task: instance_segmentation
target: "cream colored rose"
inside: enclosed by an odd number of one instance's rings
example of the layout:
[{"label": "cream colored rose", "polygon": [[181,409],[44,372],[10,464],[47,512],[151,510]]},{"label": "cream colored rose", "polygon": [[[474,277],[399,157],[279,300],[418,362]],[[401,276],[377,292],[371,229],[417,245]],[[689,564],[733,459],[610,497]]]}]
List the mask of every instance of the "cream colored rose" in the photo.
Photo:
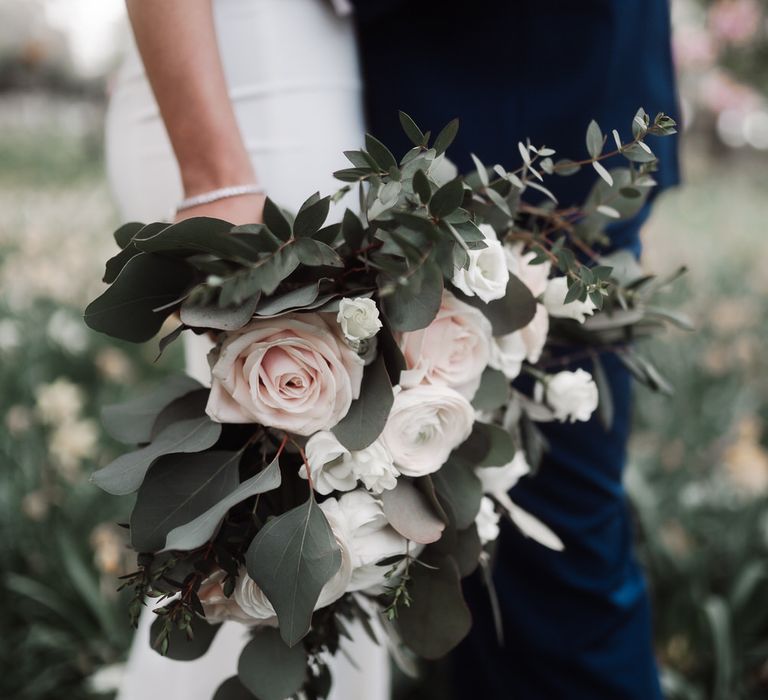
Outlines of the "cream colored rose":
[{"label": "cream colored rose", "polygon": [[508,270],[522,281],[536,298],[544,294],[547,287],[551,266],[549,262],[533,265],[531,261],[537,256],[533,251],[523,252],[523,243],[507,243],[504,247]]},{"label": "cream colored rose", "polygon": [[474,420],[474,412],[469,401],[453,389],[435,385],[420,385],[397,393],[387,422],[381,438],[391,454],[401,474],[416,477],[436,472],[445,462],[451,451],[469,437]]},{"label": "cream colored rose", "polygon": [[382,326],[377,306],[374,300],[366,297],[342,298],[339,305],[337,320],[345,337],[350,341],[355,342],[369,339],[376,335]]},{"label": "cream colored rose", "polygon": [[486,303],[505,296],[509,275],[504,249],[491,226],[485,224],[480,226],[480,230],[485,234],[486,248],[468,250],[469,262],[467,268],[455,268],[452,283],[468,296],[476,296]]},{"label": "cream colored rose", "polygon": [[[307,443],[305,450],[314,489],[321,494],[328,494],[334,491],[349,491],[357,487],[358,480],[362,482],[367,489],[374,493],[392,489],[396,486],[398,472],[393,463],[392,457],[381,441],[377,440],[362,450],[350,451],[345,448],[330,431],[322,431],[312,436]],[[306,466],[302,466],[298,474],[303,478],[307,478]]]},{"label": "cream colored rose", "polygon": [[543,301],[549,314],[554,317],[574,319],[580,323],[584,322],[587,316],[592,315],[597,308],[588,295],[585,301],[576,300],[565,304],[565,300],[568,290],[566,277],[556,277],[549,281],[543,296]]},{"label": "cream colored rose", "polygon": [[342,338],[337,324],[325,314],[305,313],[256,320],[241,330],[228,335],[216,353],[212,369],[212,385],[206,412],[213,420],[224,423],[256,423],[302,435],[310,435],[320,430],[330,429],[346,415],[352,400],[358,397],[363,373],[363,362]]},{"label": "cream colored rose", "polygon": [[482,545],[484,545],[497,539],[500,531],[499,524],[500,517],[495,508],[494,503],[489,497],[485,496],[481,500],[479,510],[475,520],[478,536]]},{"label": "cream colored rose", "polygon": [[480,311],[459,300],[449,292],[444,292],[440,308],[434,320],[426,328],[401,334],[400,346],[406,361],[407,369],[400,374],[400,385],[407,388],[423,384],[443,385],[454,389],[470,400],[479,386],[481,375],[489,361],[492,332],[490,322]]},{"label": "cream colored rose", "polygon": [[543,385],[540,381],[534,388],[534,400],[545,405],[552,410],[554,419],[563,422],[588,421],[598,404],[598,389],[591,375],[580,367],[575,371],[562,371],[547,378]]},{"label": "cream colored rose", "polygon": [[[349,546],[352,568],[351,578],[347,591],[365,590],[371,592],[381,592],[387,580],[385,576],[390,567],[377,566],[379,561],[398,555],[405,555],[408,550],[408,542],[388,524],[379,500],[362,489],[357,489],[341,496],[339,499],[330,498],[320,504],[334,532],[338,530]],[[411,552],[414,556],[417,552],[412,544]]]}]

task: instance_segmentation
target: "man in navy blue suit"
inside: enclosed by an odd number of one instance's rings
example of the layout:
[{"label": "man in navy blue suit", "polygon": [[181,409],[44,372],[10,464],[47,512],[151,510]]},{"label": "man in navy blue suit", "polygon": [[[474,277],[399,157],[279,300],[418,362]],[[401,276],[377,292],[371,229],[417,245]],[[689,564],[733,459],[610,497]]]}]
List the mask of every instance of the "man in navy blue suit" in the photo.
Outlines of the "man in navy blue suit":
[{"label": "man in navy blue suit", "polygon": [[[397,120],[397,109],[407,111],[423,128],[438,129],[456,115],[462,120],[459,135],[449,154],[462,172],[472,170],[470,150],[489,163],[514,164],[518,159],[517,142],[529,136],[534,144],[552,146],[563,157],[585,157],[584,134],[589,120],[596,119],[606,131],[616,127],[626,140],[635,110],[642,105],[652,117],[658,110],[676,116],[676,96],[670,49],[668,0],[474,0],[460,3],[436,0],[357,0],[356,9],[370,132],[403,153],[407,147]],[[466,583],[476,625],[456,653],[456,697],[489,700],[655,700],[662,697],[653,656],[646,586],[633,555],[631,524],[622,479],[630,420],[630,378],[614,356],[606,355],[602,360],[613,389],[615,420],[607,432],[594,417],[589,423],[542,425],[551,447],[536,475],[522,480],[513,492],[515,501],[547,523],[564,540],[565,552],[551,552],[506,526],[498,542],[495,581],[503,619],[505,643],[497,644],[487,599],[476,580]],[[581,203],[595,178],[590,172],[549,181],[563,207]],[[660,159],[659,190],[676,183],[678,175],[676,141],[668,138],[651,144]],[[640,253],[639,229],[649,213],[650,203],[631,221],[612,227],[611,249],[627,248]]]}]

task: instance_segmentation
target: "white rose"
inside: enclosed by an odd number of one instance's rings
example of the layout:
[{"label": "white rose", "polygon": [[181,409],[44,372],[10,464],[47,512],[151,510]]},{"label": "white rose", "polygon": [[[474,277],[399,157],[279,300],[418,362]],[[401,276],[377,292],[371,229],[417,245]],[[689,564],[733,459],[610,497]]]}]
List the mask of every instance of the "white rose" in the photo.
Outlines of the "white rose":
[{"label": "white rose", "polygon": [[[325,495],[334,491],[350,491],[356,487],[358,480],[363,482],[366,488],[375,493],[395,488],[398,472],[393,463],[392,456],[379,439],[362,450],[348,451],[331,432],[324,431],[314,434],[308,441],[305,450],[314,489],[319,493]],[[299,474],[302,478],[306,478],[306,466],[301,466]]]},{"label": "white rose", "polygon": [[363,362],[344,340],[337,324],[324,313],[303,313],[256,320],[238,331],[228,334],[213,358],[211,391],[206,410],[211,419],[224,423],[256,423],[302,435],[310,435],[320,430],[330,429],[346,415],[352,400],[358,397],[363,373]]},{"label": "white rose", "polygon": [[562,422],[588,421],[598,404],[598,389],[590,374],[580,368],[575,371],[563,371],[547,378],[546,386],[540,382],[536,384],[534,391],[534,399],[538,402],[543,402],[552,410],[554,418]]},{"label": "white rose", "polygon": [[551,266],[549,262],[535,264],[531,262],[537,255],[532,251],[523,254],[523,243],[509,243],[504,246],[506,259],[509,272],[518,277],[529,289],[534,297],[538,298],[545,292],[548,282]]},{"label": "white rose", "polygon": [[400,385],[406,388],[424,384],[444,385],[454,389],[469,399],[473,397],[480,383],[482,373],[489,361],[492,330],[490,323],[482,312],[457,299],[452,293],[444,292],[440,308],[435,318],[425,329],[402,333],[399,344],[408,367],[400,375]]},{"label": "white rose", "polygon": [[562,318],[570,318],[582,323],[586,320],[586,317],[592,315],[597,308],[589,297],[584,301],[575,300],[566,304],[564,301],[568,292],[567,279],[564,277],[557,277],[549,280],[543,296],[543,302],[550,316]]},{"label": "white rose", "polygon": [[347,544],[351,565],[351,578],[347,586],[346,591],[368,590],[372,588],[381,589],[387,581],[385,576],[390,567],[378,566],[378,562],[393,556],[404,555],[408,550],[408,542],[390,526],[384,515],[380,501],[360,488],[340,497],[326,499],[320,506],[328,520],[334,533],[338,532]]},{"label": "white rose", "polygon": [[[202,583],[198,593],[207,621],[212,624],[233,620],[245,624],[275,624],[276,620],[275,612],[270,603],[256,585],[247,575],[243,567],[239,574],[235,589],[232,595],[228,597],[224,594],[223,585],[226,572],[219,570]],[[237,599],[237,591],[245,582],[250,582],[259,592],[249,592],[245,601],[247,611],[241,606]]]},{"label": "white rose", "polygon": [[355,342],[365,340],[375,336],[382,326],[377,306],[374,300],[366,297],[342,298],[339,305],[337,320],[341,327],[344,335],[348,340]]},{"label": "white rose", "polygon": [[478,536],[482,545],[484,545],[497,539],[499,534],[499,521],[500,517],[495,508],[493,501],[485,495],[481,500],[479,510],[475,520]]},{"label": "white rose", "polygon": [[486,237],[486,248],[468,251],[469,259],[468,268],[454,269],[453,284],[468,296],[476,296],[486,303],[505,296],[509,275],[506,257],[503,246],[497,239],[495,233],[489,225],[484,224],[479,227]]},{"label": "white rose", "polygon": [[468,438],[474,422],[474,412],[468,400],[454,390],[440,386],[420,385],[397,393],[388,419],[381,438],[389,450],[401,474],[416,477],[436,472],[445,462],[451,451]]}]

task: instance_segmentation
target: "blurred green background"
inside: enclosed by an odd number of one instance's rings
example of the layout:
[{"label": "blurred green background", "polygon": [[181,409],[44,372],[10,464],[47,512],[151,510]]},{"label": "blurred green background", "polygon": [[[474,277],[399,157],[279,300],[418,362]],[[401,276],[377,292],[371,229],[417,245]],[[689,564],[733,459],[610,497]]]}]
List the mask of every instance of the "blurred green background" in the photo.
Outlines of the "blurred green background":
[{"label": "blurred green background", "polygon": [[[79,318],[85,302],[100,288],[101,264],[112,249],[110,233],[118,222],[104,177],[101,133],[109,81],[125,31],[120,0],[0,0],[0,415],[0,697],[18,700],[109,698],[118,679],[130,637],[116,584],[132,564],[120,526],[128,506],[90,486],[87,475],[119,449],[98,430],[97,408],[182,362],[177,352],[155,364],[153,349],[119,345],[88,331]],[[768,458],[768,270],[768,3],[755,0],[674,0],[675,44],[686,123],[684,138],[685,186],[661,197],[645,233],[647,266],[659,272],[687,263],[691,274],[669,294],[698,324],[695,334],[671,333],[648,348],[677,390],[671,400],[639,390],[628,483],[637,512],[640,554],[646,565],[654,602],[657,650],[669,699],[754,700],[768,697]]]}]

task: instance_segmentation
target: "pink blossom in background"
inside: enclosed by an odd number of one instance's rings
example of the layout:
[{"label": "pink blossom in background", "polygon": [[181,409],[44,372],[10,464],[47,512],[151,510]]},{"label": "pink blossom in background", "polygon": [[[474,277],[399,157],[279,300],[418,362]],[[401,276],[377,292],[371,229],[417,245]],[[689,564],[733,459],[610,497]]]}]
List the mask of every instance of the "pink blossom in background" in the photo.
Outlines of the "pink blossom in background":
[{"label": "pink blossom in background", "polygon": [[711,111],[717,114],[727,110],[748,112],[758,108],[762,102],[760,96],[750,87],[738,82],[724,70],[718,69],[713,69],[706,74],[701,82],[699,89],[699,97],[702,104]]},{"label": "pink blossom in background", "polygon": [[743,45],[748,43],[755,35],[763,18],[763,14],[757,0],[720,0],[711,7],[709,13],[709,25],[713,36],[718,40],[726,44]]},{"label": "pink blossom in background", "polygon": [[679,69],[706,68],[714,64],[717,56],[717,51],[711,36],[706,30],[700,27],[686,26],[675,31],[673,38],[673,52],[675,63]]}]

